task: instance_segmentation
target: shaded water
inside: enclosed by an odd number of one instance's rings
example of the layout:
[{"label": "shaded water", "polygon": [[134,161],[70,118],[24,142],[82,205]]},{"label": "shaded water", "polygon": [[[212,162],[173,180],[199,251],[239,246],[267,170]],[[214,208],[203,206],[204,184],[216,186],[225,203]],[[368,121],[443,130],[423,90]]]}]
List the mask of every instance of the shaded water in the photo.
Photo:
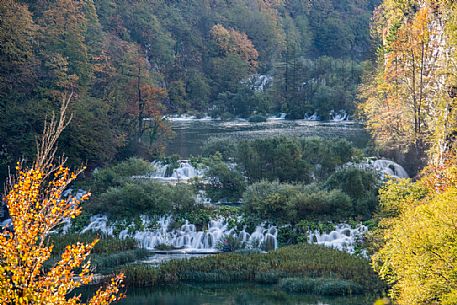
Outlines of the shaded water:
[{"label": "shaded water", "polygon": [[222,305],[326,305],[372,305],[376,299],[370,296],[348,297],[327,297],[303,295],[293,295],[274,289],[270,286],[260,285],[241,284],[235,285],[217,285],[211,284],[201,285],[183,285],[172,287],[133,289],[127,291],[128,298],[118,303],[120,305]]},{"label": "shaded water", "polygon": [[369,136],[364,129],[362,125],[351,121],[333,122],[326,122],[299,120],[292,121],[279,119],[270,119],[266,122],[262,123],[250,123],[244,120],[236,120],[227,122],[208,120],[172,120],[172,128],[175,133],[175,137],[168,142],[166,150],[167,155],[177,154],[184,158],[191,156],[195,156],[201,153],[202,147],[210,138],[227,139],[238,139],[236,140],[276,137],[276,136],[287,137],[320,136],[326,138],[334,138],[332,137],[344,138],[352,142],[358,147],[365,148],[369,140]]}]

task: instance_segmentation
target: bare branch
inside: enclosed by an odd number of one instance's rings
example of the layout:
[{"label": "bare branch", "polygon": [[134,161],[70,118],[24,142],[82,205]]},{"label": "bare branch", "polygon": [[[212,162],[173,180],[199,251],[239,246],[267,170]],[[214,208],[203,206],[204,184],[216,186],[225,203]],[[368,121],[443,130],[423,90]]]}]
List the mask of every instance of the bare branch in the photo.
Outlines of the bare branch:
[{"label": "bare branch", "polygon": [[[44,169],[52,164],[54,160],[57,149],[57,142],[60,136],[63,131],[68,125],[72,118],[72,114],[67,119],[67,110],[70,103],[72,99],[74,93],[72,91],[69,96],[65,95],[63,98],[59,113],[59,117],[57,119],[53,113],[50,121],[46,120],[44,125],[43,132],[40,138],[37,142],[37,153],[35,162],[33,167],[36,169]],[[63,159],[61,163],[66,162]]]}]

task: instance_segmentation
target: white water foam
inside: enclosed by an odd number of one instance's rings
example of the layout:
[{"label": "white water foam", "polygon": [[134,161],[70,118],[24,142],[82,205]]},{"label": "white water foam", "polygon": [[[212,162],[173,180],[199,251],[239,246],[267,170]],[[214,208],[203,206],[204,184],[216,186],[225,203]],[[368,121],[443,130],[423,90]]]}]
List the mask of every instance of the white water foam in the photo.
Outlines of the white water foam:
[{"label": "white water foam", "polygon": [[196,168],[187,160],[178,160],[179,166],[171,172],[167,171],[170,165],[159,161],[155,161],[152,163],[155,169],[155,171],[143,176],[135,176],[131,178],[138,179],[149,179],[156,180],[161,182],[170,183],[187,182],[192,179],[197,178],[203,178],[204,171]]},{"label": "white water foam", "polygon": [[[245,248],[260,248],[269,250],[273,250],[278,247],[277,236],[277,228],[274,226],[258,225],[253,233],[248,233],[245,228],[240,232],[236,232],[235,228],[230,228],[227,220],[222,217],[217,219],[210,220],[207,226],[207,230],[197,230],[197,227],[187,221],[178,228],[173,228],[174,224],[174,219],[170,216],[163,216],[156,222],[152,222],[148,217],[142,216],[141,219],[145,228],[147,228],[154,224],[155,229],[147,229],[143,231],[138,231],[131,233],[127,227],[119,233],[118,238],[123,239],[130,237],[138,241],[141,247],[150,250],[156,250],[156,247],[165,245],[166,246],[177,249],[184,253],[200,252],[206,252],[210,253],[219,251],[220,243],[224,241],[226,237],[231,236],[237,238]],[[108,225],[108,220],[106,216],[102,215],[91,216],[91,221],[89,225],[80,232],[99,232],[113,237],[114,225]]]},{"label": "white water foam", "polygon": [[347,168],[352,167],[357,168],[363,170],[373,170],[381,174],[383,180],[384,179],[389,177],[394,178],[409,178],[409,175],[403,167],[393,161],[389,160],[381,159],[377,160],[373,158],[368,158],[361,162],[349,162],[343,165],[342,168]]},{"label": "white water foam", "polygon": [[353,228],[347,224],[338,224],[332,232],[326,233],[322,233],[317,230],[309,232],[308,242],[312,244],[317,244],[347,252],[351,254],[355,254],[355,247],[358,241],[362,239],[365,234],[368,230],[366,226],[361,224]]}]

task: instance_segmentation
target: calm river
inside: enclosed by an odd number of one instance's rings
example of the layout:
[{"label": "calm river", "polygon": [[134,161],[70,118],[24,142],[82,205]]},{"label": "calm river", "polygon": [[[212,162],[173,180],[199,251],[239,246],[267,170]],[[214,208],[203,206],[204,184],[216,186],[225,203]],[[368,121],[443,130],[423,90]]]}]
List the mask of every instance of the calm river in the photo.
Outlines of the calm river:
[{"label": "calm river", "polygon": [[333,298],[317,296],[297,295],[291,295],[281,291],[273,289],[271,286],[266,286],[245,284],[235,285],[212,285],[204,284],[194,285],[181,285],[173,287],[165,287],[150,289],[130,289],[126,292],[128,297],[117,304],[122,305],[372,305],[376,299],[370,296],[352,297],[343,297]]},{"label": "calm river", "polygon": [[278,119],[270,119],[266,122],[262,123],[250,123],[244,120],[237,120],[225,122],[220,121],[208,120],[173,119],[171,122],[175,137],[169,141],[166,149],[167,155],[177,154],[184,158],[200,154],[205,143],[212,138],[221,139],[233,139],[237,140],[273,137],[295,137],[318,136],[328,138],[344,138],[352,142],[358,147],[362,148],[366,146],[369,140],[369,136],[360,124],[348,121],[338,122],[325,122],[298,120],[293,121]]}]

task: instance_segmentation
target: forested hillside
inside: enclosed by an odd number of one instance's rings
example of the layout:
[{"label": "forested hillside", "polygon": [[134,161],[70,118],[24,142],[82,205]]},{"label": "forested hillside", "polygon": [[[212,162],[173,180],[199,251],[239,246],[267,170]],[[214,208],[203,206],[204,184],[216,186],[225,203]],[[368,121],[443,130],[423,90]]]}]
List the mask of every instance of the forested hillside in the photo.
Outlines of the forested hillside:
[{"label": "forested hillside", "polygon": [[339,0],[299,1],[221,0],[164,1],[84,0],[41,0],[35,1],[0,0],[0,140],[1,172],[21,156],[32,156],[35,135],[41,130],[44,116],[57,109],[62,100],[72,95],[73,120],[62,137],[61,145],[72,161],[98,165],[133,154],[157,154],[169,130],[163,118],[165,114],[193,113],[199,115],[207,113],[215,117],[229,118],[235,116],[248,117],[254,113],[261,114],[285,112],[293,119],[316,113],[323,119],[328,118],[331,110],[353,111],[357,85],[361,81],[362,61],[371,56],[369,26],[371,15],[377,1]]},{"label": "forested hillside", "polygon": [[383,149],[405,153],[407,162],[415,163],[420,172],[414,181],[409,179],[389,182],[380,192],[380,207],[378,228],[372,238],[372,243],[376,253],[372,259],[374,268],[390,286],[390,295],[396,304],[402,305],[417,304],[457,304],[456,257],[456,248],[457,154],[456,138],[457,132],[457,64],[456,42],[457,34],[457,2],[444,0],[421,0],[415,1],[385,0],[375,13],[374,29],[381,43],[378,54],[377,67],[362,89],[365,101],[360,107],[367,119],[367,125],[379,146]]},{"label": "forested hillside", "polygon": [[457,88],[457,54],[455,50],[457,21],[455,15],[456,10],[454,1],[386,1],[375,10],[373,29],[381,43],[378,53],[377,67],[369,77],[362,89],[362,96],[366,101],[360,106],[367,119],[367,124],[379,146],[388,150],[406,153],[410,162],[422,165],[429,163],[441,164],[450,158],[454,150],[457,131],[457,110],[456,106]]}]

